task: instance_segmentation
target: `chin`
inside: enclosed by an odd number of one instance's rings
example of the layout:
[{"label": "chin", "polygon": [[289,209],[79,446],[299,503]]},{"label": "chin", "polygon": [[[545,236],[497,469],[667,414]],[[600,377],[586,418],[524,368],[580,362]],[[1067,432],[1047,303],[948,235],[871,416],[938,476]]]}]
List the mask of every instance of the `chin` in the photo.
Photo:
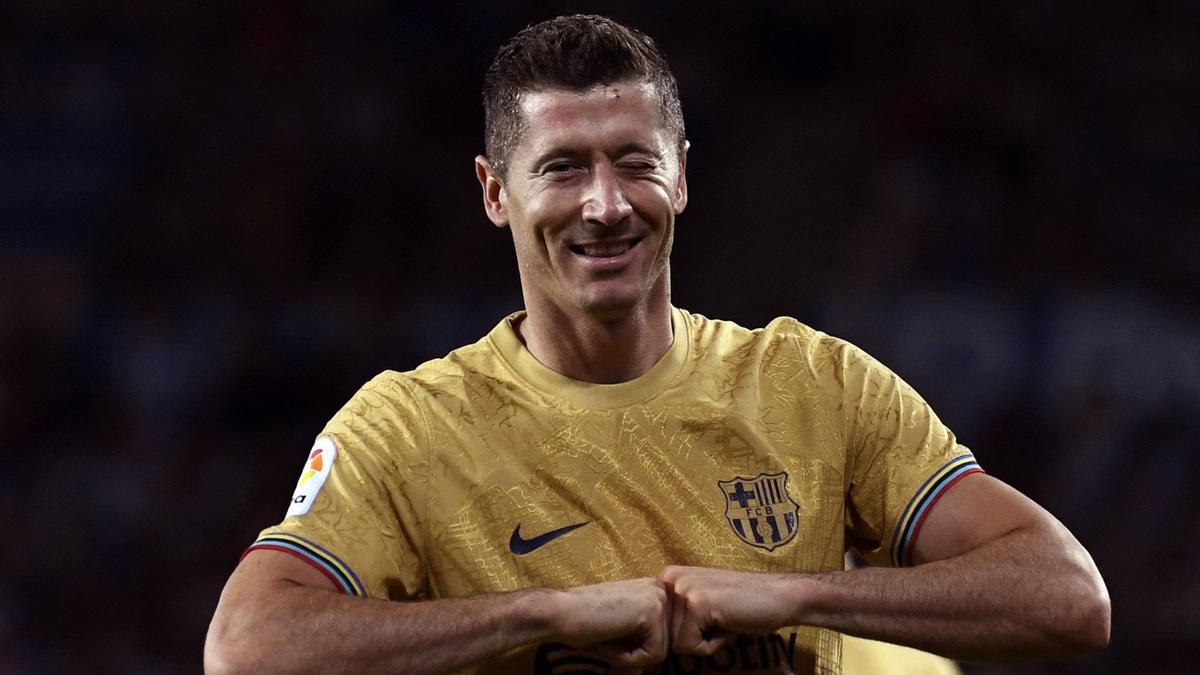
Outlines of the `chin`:
[{"label": "chin", "polygon": [[587,313],[602,320],[615,320],[627,315],[637,306],[637,302],[606,302],[604,303],[589,303],[581,306]]},{"label": "chin", "polygon": [[578,298],[577,306],[589,314],[606,319],[618,318],[629,313],[641,303],[645,296],[639,293],[617,293],[607,292],[605,293],[587,294],[583,297]]}]

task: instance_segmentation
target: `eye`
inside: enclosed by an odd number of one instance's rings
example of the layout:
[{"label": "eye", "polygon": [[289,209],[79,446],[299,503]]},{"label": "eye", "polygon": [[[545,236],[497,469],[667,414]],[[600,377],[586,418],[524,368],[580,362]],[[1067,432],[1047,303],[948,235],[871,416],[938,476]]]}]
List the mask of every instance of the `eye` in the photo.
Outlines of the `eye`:
[{"label": "eye", "polygon": [[560,176],[568,174],[578,168],[576,164],[569,162],[553,162],[545,167],[543,170],[543,174],[554,176]]},{"label": "eye", "polygon": [[647,161],[627,161],[620,164],[621,168],[629,172],[636,174],[641,174],[653,172],[657,167],[654,163]]}]

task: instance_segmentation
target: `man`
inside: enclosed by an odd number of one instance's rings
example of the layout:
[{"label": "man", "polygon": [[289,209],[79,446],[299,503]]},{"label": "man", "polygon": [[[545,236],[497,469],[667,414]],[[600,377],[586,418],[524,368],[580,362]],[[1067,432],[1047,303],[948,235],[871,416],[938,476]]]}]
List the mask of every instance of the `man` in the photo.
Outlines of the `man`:
[{"label": "man", "polygon": [[[479,341],[407,373],[384,372],[361,389],[317,439],[283,524],[263,531],[229,579],[210,628],[204,662],[211,671],[570,672],[840,672],[840,633],[903,644],[958,658],[1000,659],[1063,655],[1101,648],[1108,641],[1109,607],[1105,586],[1087,553],[1059,522],[1020,494],[985,473],[910,387],[859,349],[785,318],[755,332],[671,307],[669,261],[676,217],[687,206],[686,144],[675,80],[651,39],[602,17],[560,17],[525,29],[502,47],[486,76],[487,155],[475,159],[487,217],[513,234],[525,306]],[[842,571],[844,551],[852,546],[881,568]]]}]

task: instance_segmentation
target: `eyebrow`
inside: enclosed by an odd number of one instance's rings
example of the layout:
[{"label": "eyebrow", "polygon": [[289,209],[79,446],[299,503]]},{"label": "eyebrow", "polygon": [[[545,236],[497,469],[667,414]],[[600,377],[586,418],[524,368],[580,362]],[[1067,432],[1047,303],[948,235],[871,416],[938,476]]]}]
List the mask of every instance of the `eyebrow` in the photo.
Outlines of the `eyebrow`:
[{"label": "eyebrow", "polygon": [[[530,166],[537,168],[551,160],[562,158],[578,158],[585,153],[579,150],[566,146],[555,146],[534,159]],[[617,155],[622,156],[632,153],[642,153],[650,155],[658,160],[662,160],[662,155],[645,144],[638,142],[629,142],[617,148]]]},{"label": "eyebrow", "polygon": [[562,158],[576,158],[583,154],[579,151],[565,146],[556,146],[536,157],[530,164],[533,169],[541,166],[550,160]]}]

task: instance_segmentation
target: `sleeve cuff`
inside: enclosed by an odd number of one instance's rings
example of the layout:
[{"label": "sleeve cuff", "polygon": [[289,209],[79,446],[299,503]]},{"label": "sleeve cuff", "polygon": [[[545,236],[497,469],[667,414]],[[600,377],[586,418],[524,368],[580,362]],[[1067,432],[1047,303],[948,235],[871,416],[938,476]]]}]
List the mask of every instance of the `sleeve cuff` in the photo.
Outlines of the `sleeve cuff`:
[{"label": "sleeve cuff", "polygon": [[315,568],[327,577],[344,593],[366,598],[366,592],[360,580],[350,567],[335,555],[317,544],[292,534],[281,532],[268,532],[259,537],[242,555],[242,559],[250,552],[256,550],[275,550],[294,555]]},{"label": "sleeve cuff", "polygon": [[912,548],[927,515],[936,503],[952,485],[965,476],[974,473],[983,473],[982,469],[970,453],[953,458],[930,476],[915,493],[906,506],[897,524],[890,548],[891,565],[898,567],[911,565]]}]

